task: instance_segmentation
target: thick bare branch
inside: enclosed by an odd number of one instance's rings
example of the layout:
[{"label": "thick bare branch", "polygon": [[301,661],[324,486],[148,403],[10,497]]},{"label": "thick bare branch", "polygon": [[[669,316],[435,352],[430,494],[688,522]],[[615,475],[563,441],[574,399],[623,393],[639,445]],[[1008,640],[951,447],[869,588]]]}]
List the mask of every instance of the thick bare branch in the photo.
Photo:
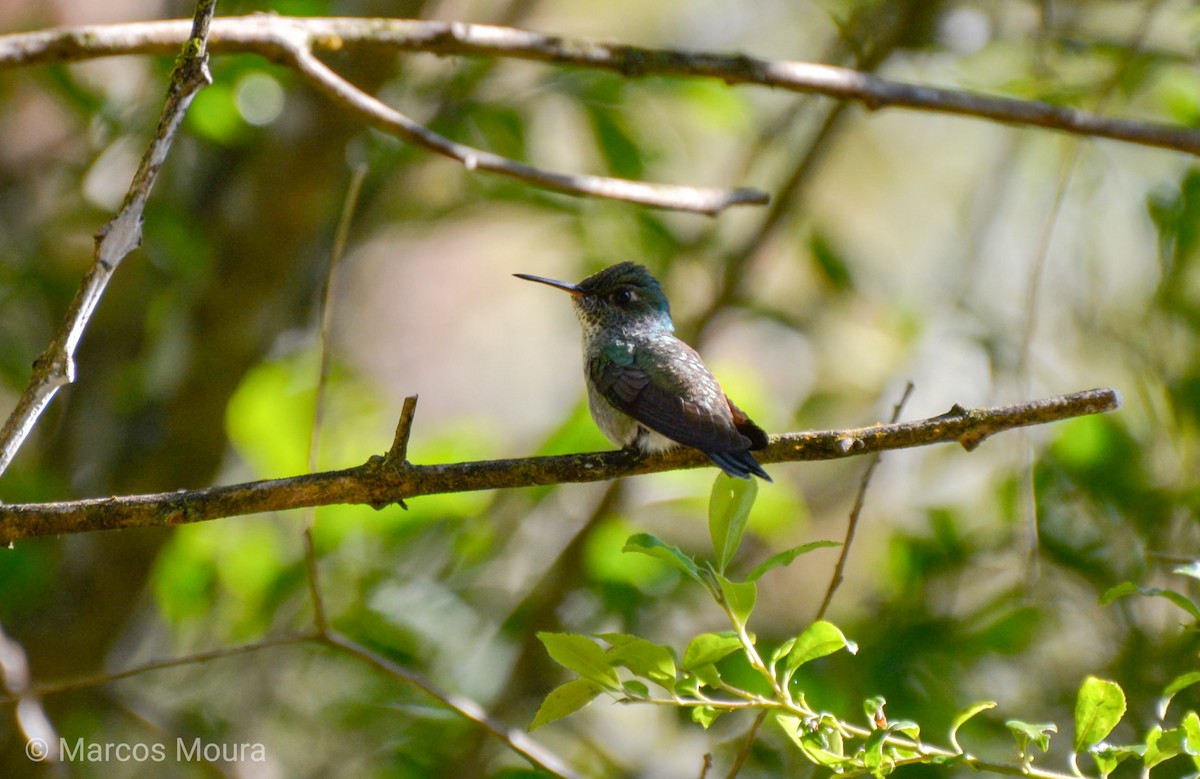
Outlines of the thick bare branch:
[{"label": "thick bare branch", "polygon": [[[344,470],[189,491],[51,503],[0,505],[0,545],[39,536],[121,528],[175,525],[247,514],[333,504],[366,504],[377,508],[422,495],[607,480],[627,476],[711,465],[704,455],[693,449],[677,449],[660,454],[644,455],[621,451],[435,465],[413,465],[375,456],[362,465]],[[756,454],[762,463],[835,459],[873,452],[955,441],[969,451],[997,432],[1113,410],[1120,406],[1119,393],[1111,389],[1097,389],[1030,402],[983,409],[965,409],[957,405],[946,414],[918,421],[853,429],[789,433],[773,437],[769,448]]]},{"label": "thick bare branch", "polygon": [[[214,19],[210,41],[214,52],[252,52],[284,63],[294,59],[293,48],[298,45],[313,52],[370,48],[452,55],[516,58],[577,67],[611,70],[630,77],[661,75],[716,78],[731,84],[755,84],[861,102],[869,108],[899,107],[969,116],[1018,125],[1038,126],[1072,133],[1200,154],[1200,129],[1104,116],[1048,103],[901,82],[840,67],[741,55],[671,49],[654,49],[549,35],[507,27],[417,20],[344,18],[293,18],[268,15]],[[174,51],[187,35],[186,21],[87,26],[0,36],[0,68],[128,54],[165,54]],[[466,163],[470,156],[450,155]]]},{"label": "thick bare branch", "polygon": [[148,198],[192,98],[210,82],[206,41],[216,0],[199,0],[195,17],[182,36],[183,49],[172,72],[166,100],[155,134],[143,156],[119,212],[97,233],[93,264],[72,301],[52,342],[35,362],[29,384],[0,432],[0,475],[5,471],[42,413],[59,389],[74,380],[74,353],[112,275],[125,257],[140,245],[142,236],[142,216]]}]

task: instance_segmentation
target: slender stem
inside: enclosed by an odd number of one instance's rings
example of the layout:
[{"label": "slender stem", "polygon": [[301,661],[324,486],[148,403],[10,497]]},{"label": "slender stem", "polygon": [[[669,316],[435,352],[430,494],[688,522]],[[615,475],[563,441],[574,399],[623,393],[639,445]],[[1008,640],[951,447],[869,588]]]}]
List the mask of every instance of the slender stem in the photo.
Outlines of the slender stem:
[{"label": "slender stem", "polygon": [[748,758],[751,749],[761,726],[768,714],[768,710],[764,709],[757,715],[747,733],[732,765],[725,779],[735,779]]},{"label": "slender stem", "polygon": [[334,631],[330,631],[320,639],[323,643],[356,657],[393,677],[415,686],[502,742],[511,750],[522,756],[537,768],[554,776],[567,779],[578,775],[556,755],[548,750],[522,730],[508,728],[493,720],[481,706],[473,700],[441,689],[423,676]]},{"label": "slender stem", "polygon": [[[871,459],[863,474],[849,518],[843,544],[832,576],[822,603],[814,620],[820,620],[824,617],[833,597],[843,580],[845,566],[854,540],[859,519],[864,506],[866,493],[874,472],[882,458],[882,453],[876,453]],[[914,388],[913,382],[908,382],[900,399],[894,407],[890,421],[894,425],[898,420],[901,412]]]}]

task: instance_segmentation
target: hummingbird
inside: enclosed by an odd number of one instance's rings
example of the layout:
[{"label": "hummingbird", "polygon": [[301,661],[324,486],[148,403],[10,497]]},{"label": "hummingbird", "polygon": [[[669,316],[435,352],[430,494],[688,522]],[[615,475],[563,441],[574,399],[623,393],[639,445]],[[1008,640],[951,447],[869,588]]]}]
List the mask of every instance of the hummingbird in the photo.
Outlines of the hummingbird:
[{"label": "hummingbird", "polygon": [[681,444],[701,450],[729,476],[748,479],[752,474],[768,481],[772,480],[749,451],[767,448],[767,434],[730,400],[696,351],[675,336],[668,301],[660,284],[643,265],[624,261],[597,272],[577,284],[526,274],[513,274],[519,278],[548,285],[571,294],[574,311],[583,331],[584,370],[590,414],[607,439],[620,447],[655,453]]}]

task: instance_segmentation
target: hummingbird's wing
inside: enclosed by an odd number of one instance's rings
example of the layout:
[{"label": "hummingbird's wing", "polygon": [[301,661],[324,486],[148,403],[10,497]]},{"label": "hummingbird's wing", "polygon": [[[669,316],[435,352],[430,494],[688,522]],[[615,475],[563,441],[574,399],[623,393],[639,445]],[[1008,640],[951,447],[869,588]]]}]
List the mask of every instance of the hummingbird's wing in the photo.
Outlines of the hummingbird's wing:
[{"label": "hummingbird's wing", "polygon": [[737,406],[726,395],[726,401],[729,406],[736,429],[751,441],[750,450],[760,450],[768,448],[768,434],[755,423]]},{"label": "hummingbird's wing", "polygon": [[[619,410],[653,430],[679,443],[708,452],[743,451],[761,442],[765,446],[765,434],[729,402],[715,378],[694,350],[671,335],[668,340],[659,340],[650,347],[616,344],[598,351],[588,362],[589,378],[606,400]],[[736,416],[758,433],[743,435],[735,421]]]}]

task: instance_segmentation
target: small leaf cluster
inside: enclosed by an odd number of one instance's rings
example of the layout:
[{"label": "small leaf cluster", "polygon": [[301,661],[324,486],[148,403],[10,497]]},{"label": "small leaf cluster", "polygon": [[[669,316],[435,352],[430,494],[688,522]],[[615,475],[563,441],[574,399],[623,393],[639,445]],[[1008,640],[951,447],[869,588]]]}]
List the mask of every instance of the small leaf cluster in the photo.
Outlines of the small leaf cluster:
[{"label": "small leaf cluster", "polygon": [[[921,742],[919,724],[904,720],[889,722],[881,695],[864,700],[862,724],[814,709],[793,682],[799,668],[843,649],[855,654],[858,647],[830,622],[819,620],[766,652],[747,626],[758,599],[757,580],[816,548],[839,545],[829,541],[816,541],[785,550],[765,560],[740,579],[729,574],[729,566],[739,548],[756,495],[757,483],[718,475],[709,502],[709,526],[714,558],[699,562],[678,548],[644,532],[630,537],[623,550],[656,558],[704,588],[726,617],[731,629],[695,635],[680,654],[674,647],[619,632],[590,635],[542,632],[538,636],[554,661],[579,675],[548,693],[530,727],[535,729],[578,711],[604,694],[619,702],[669,706],[689,710],[692,720],[708,729],[723,714],[752,709],[770,720],[808,761],[839,774],[885,776],[904,764],[965,765],[977,770],[1060,779],[1070,775],[1033,766],[1036,751],[1046,752],[1059,726],[1011,719],[1005,723],[1016,744],[1016,763],[990,762],[968,752],[959,744],[958,731],[968,720],[998,705],[990,700],[969,705],[952,718],[947,749]],[[1189,710],[1176,726],[1155,725],[1142,744],[1115,746],[1105,741],[1127,712],[1126,694],[1116,682],[1089,676],[1078,689],[1071,766],[1073,776],[1084,776],[1077,763],[1079,753],[1092,756],[1100,777],[1108,777],[1123,760],[1138,758],[1148,770],[1175,756],[1188,755],[1200,771],[1200,716]],[[1110,589],[1102,598],[1104,605],[1129,594],[1166,598],[1200,622],[1200,609],[1183,595],[1169,590],[1142,588],[1128,582]],[[1158,707],[1161,722],[1174,695],[1200,681],[1200,670],[1176,678],[1166,689]],[[755,672],[750,683],[727,669],[747,665]],[[1200,569],[1190,567],[1176,572],[1200,578]]]}]

